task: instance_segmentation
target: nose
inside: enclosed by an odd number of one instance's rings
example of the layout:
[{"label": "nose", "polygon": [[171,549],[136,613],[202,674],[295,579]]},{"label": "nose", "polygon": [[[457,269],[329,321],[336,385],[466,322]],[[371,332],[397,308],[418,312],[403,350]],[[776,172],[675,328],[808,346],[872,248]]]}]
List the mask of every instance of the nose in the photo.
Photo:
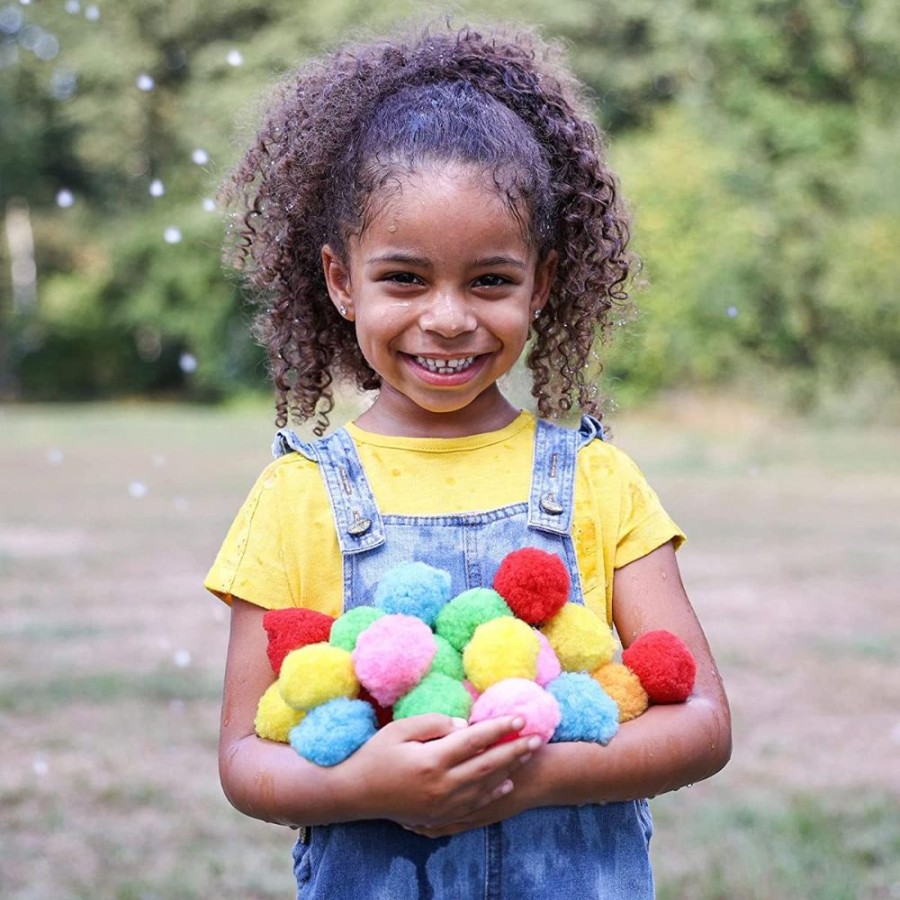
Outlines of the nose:
[{"label": "nose", "polygon": [[448,338],[455,337],[474,330],[476,326],[475,317],[467,298],[458,292],[448,289],[436,292],[423,311],[420,322],[422,328]]}]

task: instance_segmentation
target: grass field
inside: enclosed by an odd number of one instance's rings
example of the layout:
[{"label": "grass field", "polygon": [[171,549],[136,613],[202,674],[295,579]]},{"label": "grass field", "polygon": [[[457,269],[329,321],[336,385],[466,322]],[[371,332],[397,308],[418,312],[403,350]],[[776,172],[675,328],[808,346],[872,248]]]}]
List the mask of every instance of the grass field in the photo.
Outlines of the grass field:
[{"label": "grass field", "polygon": [[[0,778],[0,897],[12,899],[290,898],[289,831],[243,819],[227,805],[218,788],[215,753],[219,692],[227,627],[227,611],[199,585],[240,502],[269,455],[270,415],[258,405],[223,411],[191,407],[190,406],[0,407],[0,712],[4,749]],[[723,670],[735,718],[735,754],[729,767],[716,779],[655,800],[654,859],[662,898],[817,898],[900,898],[900,431],[849,431],[769,420],[754,411],[720,402],[681,401],[614,420],[614,440],[635,457],[691,540],[679,555],[685,579]]]}]

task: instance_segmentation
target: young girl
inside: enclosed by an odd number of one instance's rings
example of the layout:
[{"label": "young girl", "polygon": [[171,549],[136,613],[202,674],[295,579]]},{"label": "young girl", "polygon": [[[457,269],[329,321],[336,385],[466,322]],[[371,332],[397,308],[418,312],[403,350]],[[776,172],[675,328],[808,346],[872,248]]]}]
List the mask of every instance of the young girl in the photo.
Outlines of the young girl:
[{"label": "young girl", "polygon": [[[464,30],[352,47],[304,69],[282,86],[251,149],[231,176],[225,194],[245,205],[236,240],[236,262],[266,302],[259,325],[272,359],[279,425],[316,418],[320,437],[328,423],[334,377],[377,392],[372,406],[332,436],[308,443],[283,430],[276,441],[277,460],[260,477],[229,533],[205,584],[232,606],[220,745],[221,782],[231,803],[247,815],[300,828],[294,866],[299,897],[643,898],[654,895],[648,848],[652,827],[645,798],[706,778],[724,766],[730,754],[729,712],[717,669],[680,580],[674,552],[683,538],[631,460],[604,442],[598,419],[586,415],[576,431],[546,421],[573,407],[596,414],[590,367],[593,349],[615,305],[625,299],[627,225],[597,132],[579,100],[577,86],[551,50],[531,35]],[[503,555],[523,545],[551,550],[569,562],[572,600],[587,604],[614,625],[624,647],[648,630],[669,629],[687,642],[698,663],[695,691],[686,704],[655,706],[623,727],[609,745],[500,740],[522,727],[509,716],[470,726],[439,714],[389,723],[342,764],[323,769],[253,734],[257,701],[273,680],[261,618],[267,609],[300,606],[334,615],[371,599],[371,588],[385,569],[418,559],[451,571],[454,593],[490,582]],[[540,419],[512,406],[497,384],[526,350]]]}]

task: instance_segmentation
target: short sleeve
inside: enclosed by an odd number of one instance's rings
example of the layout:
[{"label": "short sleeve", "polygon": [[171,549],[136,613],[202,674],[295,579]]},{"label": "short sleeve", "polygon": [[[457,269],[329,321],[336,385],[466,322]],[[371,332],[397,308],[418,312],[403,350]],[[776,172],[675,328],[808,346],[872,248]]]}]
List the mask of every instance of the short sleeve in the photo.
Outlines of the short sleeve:
[{"label": "short sleeve", "polygon": [[620,517],[614,564],[614,568],[618,569],[646,555],[669,541],[673,541],[676,550],[685,541],[685,535],[664,510],[659,498],[635,463],[623,453],[618,453],[618,465],[620,476]]},{"label": "short sleeve", "polygon": [[294,605],[290,581],[284,563],[278,492],[279,466],[277,461],[263,471],[235,518],[204,582],[204,586],[216,596],[228,603],[235,597],[266,608],[280,608]]}]

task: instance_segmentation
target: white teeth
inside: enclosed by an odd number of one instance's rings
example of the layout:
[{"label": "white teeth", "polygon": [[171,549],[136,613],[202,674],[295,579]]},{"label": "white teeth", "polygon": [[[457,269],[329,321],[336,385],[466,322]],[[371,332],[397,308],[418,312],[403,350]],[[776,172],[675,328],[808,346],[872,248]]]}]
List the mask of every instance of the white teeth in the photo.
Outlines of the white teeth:
[{"label": "white teeth", "polygon": [[440,360],[421,356],[415,356],[416,361],[430,371],[439,374],[452,374],[460,371],[470,366],[476,357],[472,356],[452,359],[444,359]]}]

